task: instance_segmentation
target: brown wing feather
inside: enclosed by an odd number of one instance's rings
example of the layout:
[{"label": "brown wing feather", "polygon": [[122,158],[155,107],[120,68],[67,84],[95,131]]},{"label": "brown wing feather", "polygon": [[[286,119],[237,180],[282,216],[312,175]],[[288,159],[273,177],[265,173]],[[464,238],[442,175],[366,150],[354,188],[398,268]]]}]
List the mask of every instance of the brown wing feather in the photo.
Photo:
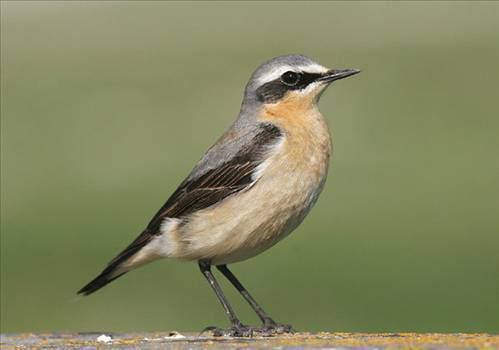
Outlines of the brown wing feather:
[{"label": "brown wing feather", "polygon": [[245,189],[253,183],[252,175],[255,170],[264,160],[264,154],[270,145],[274,144],[277,139],[281,137],[281,132],[276,126],[269,124],[262,124],[260,132],[253,138],[252,142],[242,147],[238,153],[233,157],[215,168],[210,169],[193,179],[187,178],[177,189],[151,220],[147,228],[148,231],[154,234],[158,233],[160,225],[164,218],[181,218],[189,215],[196,211],[204,209],[221,201],[228,196]]},{"label": "brown wing feather", "polygon": [[78,292],[85,295],[91,294],[125,273],[116,274],[120,265],[149,243],[156,235],[160,234],[160,226],[165,218],[182,218],[188,215],[216,204],[231,195],[247,188],[254,182],[253,175],[255,170],[265,159],[265,153],[269,146],[275,143],[281,136],[281,132],[277,127],[270,124],[263,124],[257,134],[232,157],[212,168],[206,166],[207,170],[203,172],[198,169],[195,176],[190,175],[177,189],[151,220],[147,227],[136,239],[111,261],[101,273]]}]

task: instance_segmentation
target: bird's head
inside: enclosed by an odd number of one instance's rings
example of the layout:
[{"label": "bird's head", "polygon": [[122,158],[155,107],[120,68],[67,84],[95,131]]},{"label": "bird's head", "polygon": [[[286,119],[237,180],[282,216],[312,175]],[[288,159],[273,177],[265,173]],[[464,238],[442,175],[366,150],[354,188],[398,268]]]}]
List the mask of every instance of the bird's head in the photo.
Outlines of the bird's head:
[{"label": "bird's head", "polygon": [[251,77],[246,87],[243,106],[247,103],[253,105],[274,105],[282,103],[285,101],[311,106],[317,103],[323,91],[334,81],[342,79],[361,72],[357,69],[329,69],[321,65],[307,57],[300,55],[287,55],[277,57],[270,60],[258,67]]}]

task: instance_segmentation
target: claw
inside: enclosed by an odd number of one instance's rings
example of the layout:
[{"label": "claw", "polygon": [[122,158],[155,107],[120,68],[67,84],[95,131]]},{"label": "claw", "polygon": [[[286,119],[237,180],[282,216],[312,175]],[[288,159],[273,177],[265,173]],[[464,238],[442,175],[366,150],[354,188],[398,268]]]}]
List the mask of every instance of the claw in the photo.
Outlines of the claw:
[{"label": "claw", "polygon": [[296,332],[291,325],[278,323],[273,320],[269,318],[265,320],[262,329],[266,332],[272,334],[270,335],[279,334],[294,333]]},{"label": "claw", "polygon": [[217,327],[211,326],[205,328],[201,333],[202,334],[206,332],[210,332],[216,337],[253,337],[253,328],[240,324],[242,325],[235,325],[229,328],[225,329]]},{"label": "claw", "polygon": [[291,325],[277,323],[273,321],[265,322],[265,324],[261,327],[252,327],[241,324],[239,325],[234,325],[229,328],[225,329],[212,326],[206,327],[200,334],[207,332],[211,332],[214,337],[255,337],[253,336],[262,337],[271,337],[276,335],[287,334],[291,334],[296,332]]}]

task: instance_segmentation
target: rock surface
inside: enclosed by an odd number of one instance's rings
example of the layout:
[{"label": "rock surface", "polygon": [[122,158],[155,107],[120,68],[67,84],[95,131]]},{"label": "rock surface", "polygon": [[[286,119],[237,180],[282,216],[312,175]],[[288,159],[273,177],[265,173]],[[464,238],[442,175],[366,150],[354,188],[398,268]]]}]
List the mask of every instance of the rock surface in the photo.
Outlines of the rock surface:
[{"label": "rock surface", "polygon": [[439,334],[393,333],[372,334],[360,333],[299,333],[269,338],[218,338],[190,333],[180,333],[176,332],[164,333],[129,333],[125,334],[111,333],[49,333],[1,334],[0,345],[1,350],[20,349],[77,349],[82,348],[87,350],[94,349],[223,349],[235,348],[254,349],[318,349],[322,348],[351,349],[447,349],[499,349],[499,336],[486,334]]}]

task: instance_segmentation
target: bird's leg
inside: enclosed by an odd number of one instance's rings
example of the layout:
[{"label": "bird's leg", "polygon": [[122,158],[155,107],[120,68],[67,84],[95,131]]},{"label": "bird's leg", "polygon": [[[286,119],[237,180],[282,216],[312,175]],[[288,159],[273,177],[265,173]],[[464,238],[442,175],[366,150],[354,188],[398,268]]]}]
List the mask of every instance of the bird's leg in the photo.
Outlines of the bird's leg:
[{"label": "bird's leg", "polygon": [[256,301],[228,268],[226,265],[217,265],[218,270],[222,272],[222,273],[232,284],[239,292],[249,304],[264,324],[273,324],[275,323],[272,319],[263,309]]},{"label": "bird's leg", "polygon": [[232,326],[228,329],[223,329],[216,327],[208,327],[204,329],[202,333],[206,331],[212,331],[215,336],[231,336],[248,337],[253,335],[252,329],[244,325],[240,322],[231,306],[227,300],[220,286],[214,277],[211,271],[211,266],[210,262],[204,261],[199,261],[198,263],[201,271],[209,283],[223,307],[226,314]]},{"label": "bird's leg", "polygon": [[263,309],[256,301],[228,268],[226,265],[217,265],[218,270],[226,277],[239,292],[252,308],[261,320],[263,324],[261,331],[264,333],[269,335],[274,334],[289,333],[293,333],[294,331],[291,325],[280,324],[274,321]]}]

